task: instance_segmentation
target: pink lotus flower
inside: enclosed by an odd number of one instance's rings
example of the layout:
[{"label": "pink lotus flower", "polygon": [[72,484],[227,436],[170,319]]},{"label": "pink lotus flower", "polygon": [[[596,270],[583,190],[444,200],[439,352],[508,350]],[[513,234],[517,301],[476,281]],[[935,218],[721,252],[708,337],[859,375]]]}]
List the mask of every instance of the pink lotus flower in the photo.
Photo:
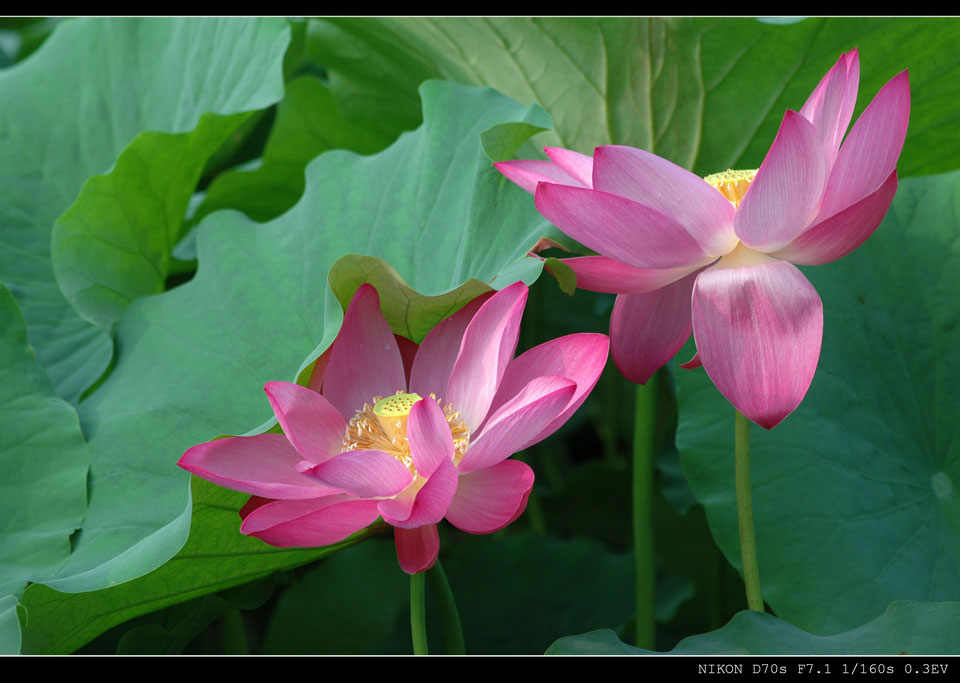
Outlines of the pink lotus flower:
[{"label": "pink lotus flower", "polygon": [[855,49],[843,55],[815,89],[799,112],[786,111],[778,134],[758,171],[723,172],[703,179],[653,154],[625,146],[600,146],[591,157],[561,149],[545,149],[551,161],[518,161],[495,164],[505,176],[534,195],[538,210],[562,230],[600,255],[566,259],[584,289],[618,294],[610,322],[613,360],[628,379],[642,384],[694,334],[698,353],[684,368],[702,365],[721,393],[742,413],[768,430],[792,412],[805,395],[817,366],[822,336],[822,303],[815,289],[793,264],[818,265],[841,258],[866,241],[888,210],[897,187],[896,165],[907,130],[910,102],[907,71],[890,80],[867,107],[841,145],[855,105],[859,78],[859,58]]},{"label": "pink lotus flower", "polygon": [[350,303],[337,339],[318,361],[308,388],[288,382],[269,382],[264,388],[284,434],[265,433],[256,436],[226,438],[194,446],[183,455],[178,465],[211,482],[254,495],[241,512],[241,531],[276,546],[321,546],[335,543],[381,518],[394,527],[399,564],[410,575],[429,569],[436,560],[439,544],[437,525],[444,517],[459,529],[476,534],[492,533],[511,523],[523,513],[535,477],[528,465],[507,457],[551,435],[581,405],[597,381],[607,358],[608,337],[596,334],[574,334],[542,344],[514,358],[527,287],[518,282],[495,294],[479,297],[435,327],[419,346],[394,335],[380,311],[378,292],[368,284],[360,287]]}]

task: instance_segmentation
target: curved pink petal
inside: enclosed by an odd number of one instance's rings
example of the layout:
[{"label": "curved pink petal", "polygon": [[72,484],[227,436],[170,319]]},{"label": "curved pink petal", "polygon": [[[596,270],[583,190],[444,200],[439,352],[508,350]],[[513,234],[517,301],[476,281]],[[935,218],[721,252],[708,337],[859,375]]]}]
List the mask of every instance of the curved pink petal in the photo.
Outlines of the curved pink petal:
[{"label": "curved pink petal", "polygon": [[371,449],[343,453],[304,472],[320,481],[357,497],[366,498],[382,497],[395,495],[410,485],[413,480],[413,475],[401,462],[386,452]]},{"label": "curved pink petal", "polygon": [[702,245],[708,255],[719,256],[731,251],[738,241],[733,229],[735,210],[729,201],[702,178],[664,159],[643,150],[622,146],[601,146],[596,149],[594,157],[593,189],[625,197],[649,207],[673,218]]},{"label": "curved pink petal", "polygon": [[308,388],[318,393],[322,393],[322,386],[330,356],[332,349],[332,345],[316,359],[308,384]]},{"label": "curved pink petal", "polygon": [[494,163],[494,167],[503,174],[506,178],[531,194],[535,193],[537,185],[541,182],[557,183],[566,185],[581,186],[586,186],[567,173],[556,164],[550,161],[534,160],[517,160],[513,161]]},{"label": "curved pink petal", "polygon": [[489,468],[461,476],[457,493],[447,511],[446,518],[456,527],[469,533],[480,534],[491,533],[503,528],[516,519],[522,513],[534,482],[534,474],[531,468],[524,463],[516,460],[505,460]]},{"label": "curved pink petal", "polygon": [[897,187],[897,175],[895,169],[887,179],[877,190],[858,202],[810,228],[788,245],[772,255],[790,262],[803,265],[818,265],[830,262],[845,256],[860,246],[874,231],[883,219],[893,200]]},{"label": "curved pink petal", "polygon": [[577,277],[576,287],[590,291],[620,294],[650,291],[668,285],[700,267],[694,266],[666,269],[639,269],[608,257],[598,255],[560,259],[574,271]]},{"label": "curved pink petal", "polygon": [[347,425],[343,417],[324,397],[312,390],[293,383],[276,381],[265,384],[265,391],[285,435],[302,457],[314,463],[320,463],[340,453]]},{"label": "curved pink petal", "polygon": [[352,499],[346,496],[330,496],[314,500],[292,501],[282,500],[270,502],[255,509],[246,516],[241,527],[241,533],[256,537],[276,547],[315,547],[329,545],[343,540],[354,533],[372,524],[379,516],[377,501]]},{"label": "curved pink petal", "polygon": [[468,325],[463,335],[460,350],[451,372],[443,400],[454,405],[471,431],[476,430],[483,422],[506,367],[516,350],[520,321],[528,293],[527,287],[521,282],[517,282],[497,293],[483,304]]},{"label": "curved pink petal", "polygon": [[552,340],[528,350],[513,360],[508,366],[489,410],[493,414],[517,395],[536,377],[555,375],[572,380],[576,385],[576,390],[566,408],[543,428],[534,438],[533,442],[541,441],[562,426],[584,401],[592,390],[604,368],[608,355],[610,340],[606,335],[591,333],[580,333],[566,336]]},{"label": "curved pink petal", "polygon": [[741,413],[764,428],[771,429],[793,411],[804,397],[816,370],[821,345],[823,320],[821,300],[814,288],[796,267],[784,261],[771,261],[767,263],[739,268],[710,268],[698,275],[693,294],[693,327],[699,355],[705,370],[719,390]]},{"label": "curved pink petal", "polygon": [[653,374],[679,351],[691,334],[690,299],[697,274],[693,273],[663,288],[645,293],[621,295],[617,297],[610,320],[611,354],[618,369],[631,382],[645,384]]},{"label": "curved pink petal", "polygon": [[811,94],[799,112],[817,129],[823,145],[825,158],[828,168],[832,167],[842,140],[851,119],[857,97],[859,78],[859,61],[857,49],[855,48],[849,52],[842,54],[837,62],[823,78]]},{"label": "curved pink petal", "polygon": [[[402,500],[397,506],[392,499],[380,501],[379,510],[385,521],[393,526],[409,529],[425,525],[438,523],[442,520],[458,488],[459,473],[452,461],[444,461],[415,495],[411,505]],[[394,516],[395,512],[400,514]]]},{"label": "curved pink petal", "polygon": [[691,359],[686,362],[679,364],[679,367],[686,369],[695,369],[703,366],[698,353],[695,353]]},{"label": "curved pink petal", "polygon": [[179,466],[202,478],[224,487],[272,499],[294,499],[313,498],[341,491],[334,486],[327,485],[297,472],[296,465],[303,458],[282,434],[265,433],[249,437],[231,437],[196,445],[186,451],[178,462]]},{"label": "curved pink petal", "polygon": [[680,223],[670,216],[645,205],[617,195],[600,191],[544,183],[539,185],[535,197],[535,204],[540,213],[566,234],[595,251],[638,268],[675,268],[707,263],[711,259],[698,242]]},{"label": "curved pink petal", "polygon": [[409,386],[410,377],[414,360],[419,348],[417,344],[411,340],[399,335],[394,335],[396,341],[399,349],[403,364],[406,382],[405,386]]},{"label": "curved pink petal", "polygon": [[402,358],[395,337],[380,310],[378,293],[371,285],[364,284],[357,290],[344,316],[342,327],[333,345],[323,383],[323,394],[348,421],[367,403],[371,403],[374,396],[386,396],[407,388]]},{"label": "curved pink petal", "polygon": [[445,394],[452,369],[459,353],[464,332],[479,309],[495,292],[489,292],[475,298],[458,311],[437,324],[425,337],[413,362],[410,379],[410,391],[425,397],[432,393],[446,400]]},{"label": "curved pink petal", "polygon": [[735,231],[745,245],[756,250],[768,252],[782,248],[803,231],[811,222],[816,214],[826,181],[827,168],[819,135],[813,125],[798,113],[788,110],[783,119],[779,132],[740,205],[735,217]]},{"label": "curved pink petal", "polygon": [[592,187],[594,159],[590,156],[562,148],[544,147],[544,151],[551,160],[561,169],[576,180],[578,184],[588,188]]},{"label": "curved pink petal", "polygon": [[432,524],[411,529],[397,527],[394,532],[396,549],[399,563],[403,571],[409,574],[416,574],[430,569],[436,561],[439,549],[439,536],[436,524]]},{"label": "curved pink petal", "polygon": [[534,378],[522,390],[490,417],[476,437],[472,437],[469,448],[459,464],[459,470],[464,473],[480,470],[494,465],[536,442],[538,435],[562,415],[576,393],[576,382],[558,375]]},{"label": "curved pink petal", "polygon": [[830,217],[875,191],[889,176],[896,166],[904,141],[909,121],[910,105],[910,94],[908,74],[905,70],[893,78],[883,87],[857,120],[843,144],[831,172],[817,221]]},{"label": "curved pink petal", "polygon": [[454,444],[450,427],[444,414],[437,402],[429,398],[415,402],[410,412],[407,425],[407,437],[412,458],[419,476],[430,477],[444,461],[452,461],[454,452]]}]

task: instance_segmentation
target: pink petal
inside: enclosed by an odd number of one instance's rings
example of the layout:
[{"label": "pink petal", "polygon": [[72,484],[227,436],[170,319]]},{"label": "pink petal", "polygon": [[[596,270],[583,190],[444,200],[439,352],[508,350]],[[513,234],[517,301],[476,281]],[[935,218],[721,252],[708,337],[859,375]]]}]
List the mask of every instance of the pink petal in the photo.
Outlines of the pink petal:
[{"label": "pink petal", "polygon": [[274,499],[264,498],[257,496],[251,496],[243,506],[237,511],[242,521],[255,510],[269,503],[274,502]]},{"label": "pink petal", "polygon": [[454,405],[471,431],[475,430],[482,424],[507,365],[512,358],[516,348],[520,321],[528,293],[526,286],[521,282],[517,282],[497,293],[482,305],[465,330],[457,359],[454,364],[443,400]]},{"label": "pink petal", "polygon": [[795,112],[787,110],[777,136],[740,205],[735,217],[736,233],[746,246],[764,252],[770,252],[782,248],[798,235],[809,225],[816,214],[826,181],[827,168],[819,135],[811,123]]},{"label": "pink petal", "polygon": [[601,191],[549,184],[539,184],[534,201],[540,213],[565,233],[595,251],[638,268],[675,268],[707,263],[711,259],[693,236],[673,217],[645,205],[620,196]]},{"label": "pink petal", "polygon": [[545,147],[544,150],[548,157],[561,169],[576,180],[576,184],[586,187],[592,187],[594,158],[571,150],[560,148]]},{"label": "pink petal", "polygon": [[707,255],[722,256],[736,246],[737,238],[733,228],[735,209],[725,197],[700,177],[662,158],[642,150],[624,146],[601,146],[596,149],[594,157],[594,188],[638,202],[674,219],[701,244]]},{"label": "pink petal", "polygon": [[326,371],[332,349],[332,345],[318,357],[315,363],[308,382],[308,388],[321,394],[323,381]]},{"label": "pink petal", "polygon": [[610,320],[611,350],[614,362],[623,375],[632,382],[644,385],[653,374],[679,351],[691,334],[690,304],[693,287],[697,274],[693,273],[663,288],[645,293],[621,295],[617,297]]},{"label": "pink petal", "polygon": [[344,316],[342,327],[333,345],[323,384],[323,394],[340,412],[348,420],[375,396],[386,396],[407,388],[402,358],[395,338],[380,310],[378,293],[371,285],[364,284],[356,292]]},{"label": "pink petal", "polygon": [[897,188],[897,177],[895,169],[887,179],[877,190],[855,204],[810,228],[784,248],[772,255],[797,264],[808,265],[819,265],[839,259],[859,247],[873,232],[880,223],[891,205]]},{"label": "pink petal", "polygon": [[419,348],[417,344],[411,340],[399,335],[394,335],[396,341],[400,352],[403,364],[406,382],[406,386],[409,386],[410,377],[414,360]]},{"label": "pink petal", "polygon": [[459,353],[464,332],[479,309],[494,293],[490,292],[475,298],[458,311],[437,324],[427,335],[421,344],[413,363],[410,380],[410,391],[427,398],[431,392],[439,397],[444,398],[452,369]]},{"label": "pink petal", "polygon": [[572,380],[576,385],[575,393],[566,408],[534,437],[533,442],[541,441],[558,429],[579,408],[595,385],[606,363],[609,347],[609,339],[605,334],[581,333],[566,336],[552,340],[528,350],[509,363],[489,412],[494,413],[523,390],[534,379],[544,376],[556,375]]},{"label": "pink petal", "polygon": [[701,361],[698,353],[695,353],[693,357],[688,361],[678,366],[684,369],[695,369],[703,366]]},{"label": "pink petal", "polygon": [[517,160],[513,161],[494,163],[494,167],[508,179],[528,192],[534,195],[537,185],[541,182],[556,183],[577,186],[585,186],[563,170],[556,164],[550,161],[534,160]]},{"label": "pink petal", "polygon": [[771,429],[793,411],[804,397],[816,370],[821,344],[823,320],[821,301],[815,289],[796,267],[786,262],[772,260],[765,264],[736,268],[709,268],[698,276],[693,294],[693,328],[699,354],[705,370],[719,390],[740,412],[764,428]]},{"label": "pink petal", "polygon": [[397,494],[412,483],[413,475],[401,462],[386,452],[375,450],[363,450],[343,453],[313,468],[306,473],[322,482],[355,496],[365,498],[391,496]]},{"label": "pink petal", "polygon": [[265,391],[285,435],[301,456],[314,463],[320,463],[340,453],[347,425],[341,414],[324,397],[312,390],[292,383],[276,381],[265,384]]},{"label": "pink petal", "polygon": [[354,533],[372,524],[379,516],[377,501],[357,500],[341,495],[310,500],[296,501],[281,500],[268,503],[257,508],[248,514],[241,526],[241,533],[259,538],[273,546],[282,547],[315,547],[329,545],[343,540]]},{"label": "pink petal", "polygon": [[454,452],[454,444],[450,427],[442,410],[434,400],[427,398],[415,403],[410,412],[407,425],[407,434],[411,455],[418,474],[429,478],[444,461],[452,461]]},{"label": "pink petal", "polygon": [[859,61],[857,51],[855,47],[852,51],[842,54],[835,65],[823,78],[805,103],[800,112],[817,129],[823,145],[825,159],[828,168],[832,167],[843,136],[849,126],[857,96],[859,77]]},{"label": "pink petal", "polygon": [[436,524],[432,524],[412,529],[396,528],[394,532],[398,561],[403,571],[409,574],[415,574],[428,570],[435,564],[439,549],[439,536]]},{"label": "pink petal", "polygon": [[905,70],[893,78],[883,87],[857,120],[843,144],[832,169],[819,213],[818,221],[829,217],[857,202],[877,189],[889,176],[896,166],[903,144],[909,120],[910,104],[910,94],[908,74]]},{"label": "pink petal", "polygon": [[314,498],[328,494],[340,492],[336,487],[324,484],[297,472],[296,465],[302,458],[283,434],[264,433],[249,437],[231,437],[196,445],[186,451],[178,462],[179,466],[202,478],[224,487],[272,499],[293,499]]},{"label": "pink petal", "polygon": [[522,513],[534,482],[534,472],[526,464],[516,460],[505,460],[491,467],[461,476],[458,490],[445,516],[454,526],[469,533],[484,534],[495,532],[511,523]]},{"label": "pink petal", "polygon": [[586,256],[565,259],[561,260],[575,272],[577,278],[576,287],[591,291],[613,293],[617,294],[642,292],[654,290],[676,281],[699,267],[695,266],[669,269],[642,269],[627,265],[616,260],[605,256]]},{"label": "pink petal", "polygon": [[470,446],[459,465],[459,469],[463,474],[493,466],[536,442],[539,436],[560,418],[575,395],[577,387],[575,381],[559,376],[548,376],[534,378],[516,395],[492,414],[477,436],[471,438]]},{"label": "pink petal", "polygon": [[[409,529],[429,524],[436,524],[442,520],[457,490],[459,474],[452,461],[444,461],[415,495],[412,505],[402,501],[395,505],[392,499],[382,500],[379,505],[380,512],[386,522],[394,526]],[[394,511],[399,516],[393,516]]]}]

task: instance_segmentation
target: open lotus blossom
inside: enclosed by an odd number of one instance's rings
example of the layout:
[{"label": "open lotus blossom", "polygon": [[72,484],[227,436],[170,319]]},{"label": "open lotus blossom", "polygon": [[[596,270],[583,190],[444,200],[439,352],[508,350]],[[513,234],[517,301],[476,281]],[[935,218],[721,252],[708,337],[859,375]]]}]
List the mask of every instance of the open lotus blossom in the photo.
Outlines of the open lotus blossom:
[{"label": "open lotus blossom", "polygon": [[518,282],[493,295],[483,295],[437,325],[419,345],[394,335],[380,310],[378,293],[369,285],[362,286],[352,299],[335,342],[318,361],[308,387],[286,382],[269,382],[264,388],[283,432],[220,439],[189,448],[178,465],[213,483],[254,495],[241,511],[241,531],[277,546],[321,546],[337,542],[381,518],[394,527],[399,564],[410,575],[429,569],[436,561],[439,545],[437,525],[444,517],[461,530],[482,535],[501,529],[522,515],[535,478],[529,466],[507,457],[551,435],[581,405],[597,381],[607,358],[609,339],[603,334],[574,334],[545,343],[515,357],[520,320],[529,290]]},{"label": "open lotus blossom", "polygon": [[758,170],[722,172],[703,179],[649,152],[624,146],[597,146],[592,158],[572,151],[548,148],[549,161],[517,161],[495,164],[505,176],[534,195],[537,209],[564,232],[600,255],[566,259],[584,289],[619,294],[610,321],[613,360],[628,379],[642,384],[694,334],[698,354],[683,367],[702,366],[722,394],[742,413],[768,430],[796,409],[809,387],[819,359],[823,320],[821,300],[813,286],[793,264],[816,265],[839,259],[861,245],[880,223],[891,203],[897,187],[896,165],[908,126],[910,97],[906,70],[886,83],[843,139],[854,109],[859,81],[859,58],[855,50],[843,55],[813,91],[799,112],[787,110],[774,142]]}]

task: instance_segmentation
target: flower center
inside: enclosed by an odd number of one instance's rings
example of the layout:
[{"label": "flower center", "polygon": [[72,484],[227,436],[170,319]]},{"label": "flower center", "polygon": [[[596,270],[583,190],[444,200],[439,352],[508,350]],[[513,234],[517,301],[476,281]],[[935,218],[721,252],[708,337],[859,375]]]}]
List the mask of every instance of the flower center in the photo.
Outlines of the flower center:
[{"label": "flower center", "polygon": [[758,169],[748,170],[729,170],[705,176],[704,180],[715,188],[737,208],[745,195],[756,175]]},{"label": "flower center", "polygon": [[[424,399],[418,394],[398,391],[393,395],[386,397],[377,396],[373,398],[373,405],[366,403],[348,423],[342,446],[343,451],[378,450],[388,453],[405,465],[413,475],[417,474],[410,451],[407,433],[407,424],[410,412],[414,404]],[[469,430],[458,411],[449,403],[445,405],[432,392],[429,397],[440,405],[450,429],[454,444],[454,461],[458,463],[469,446]]]}]

